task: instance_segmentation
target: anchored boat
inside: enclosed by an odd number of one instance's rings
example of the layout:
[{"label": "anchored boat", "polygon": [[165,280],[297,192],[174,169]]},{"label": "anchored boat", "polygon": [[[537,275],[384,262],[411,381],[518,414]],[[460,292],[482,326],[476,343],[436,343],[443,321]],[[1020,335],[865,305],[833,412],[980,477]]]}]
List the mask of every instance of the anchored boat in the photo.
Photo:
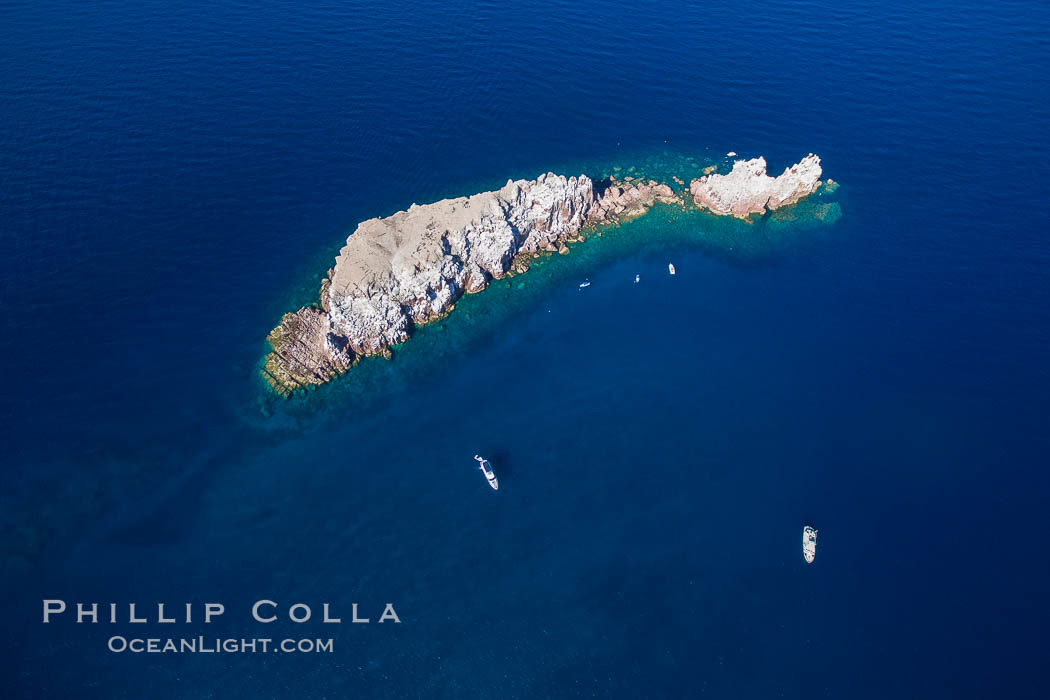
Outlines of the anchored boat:
[{"label": "anchored boat", "polygon": [[811,563],[815,560],[816,544],[818,531],[812,527],[807,525],[803,531],[803,554],[804,558],[807,563]]},{"label": "anchored boat", "polygon": [[498,490],[498,480],[489,462],[478,455],[475,455],[475,459],[479,462],[481,471],[483,472],[489,484],[493,490]]},{"label": "anchored boat", "polygon": [[669,274],[671,275],[675,275],[676,273],[675,266],[671,263],[669,263],[668,266]]}]

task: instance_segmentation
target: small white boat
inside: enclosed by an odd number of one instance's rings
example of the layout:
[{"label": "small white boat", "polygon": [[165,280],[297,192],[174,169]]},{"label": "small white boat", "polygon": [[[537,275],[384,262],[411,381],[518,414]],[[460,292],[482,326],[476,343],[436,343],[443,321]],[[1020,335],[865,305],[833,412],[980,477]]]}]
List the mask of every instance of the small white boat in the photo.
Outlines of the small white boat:
[{"label": "small white boat", "polygon": [[816,544],[818,531],[812,527],[807,525],[803,531],[803,554],[804,558],[807,563],[811,563],[815,560]]},{"label": "small white boat", "polygon": [[636,274],[634,281],[635,283],[639,283],[640,281],[640,274]]},{"label": "small white boat", "polygon": [[731,151],[726,154],[728,158],[729,157],[733,157],[737,155],[737,153],[733,151]]},{"label": "small white boat", "polygon": [[489,462],[478,455],[475,455],[475,459],[479,462],[481,471],[483,472],[489,484],[493,490],[498,490],[498,480]]},{"label": "small white boat", "polygon": [[585,281],[579,285],[579,288],[582,289],[590,286],[592,284],[588,281]]},{"label": "small white boat", "polygon": [[673,264],[669,263],[668,268],[670,276],[671,275],[675,275],[677,273]]}]

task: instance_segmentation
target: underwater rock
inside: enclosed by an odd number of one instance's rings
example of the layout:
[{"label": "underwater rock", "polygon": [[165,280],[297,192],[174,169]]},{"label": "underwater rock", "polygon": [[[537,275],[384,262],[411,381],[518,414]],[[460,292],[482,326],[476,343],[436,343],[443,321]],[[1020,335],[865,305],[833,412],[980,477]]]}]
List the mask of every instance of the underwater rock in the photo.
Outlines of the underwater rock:
[{"label": "underwater rock", "polygon": [[711,174],[692,181],[690,191],[697,206],[718,215],[730,215],[745,220],[750,214],[760,214],[793,204],[812,193],[820,186],[821,167],[819,157],[812,153],[798,163],[788,168],[775,179],[766,173],[766,161],[761,157],[749,160],[736,160],[729,175]]}]

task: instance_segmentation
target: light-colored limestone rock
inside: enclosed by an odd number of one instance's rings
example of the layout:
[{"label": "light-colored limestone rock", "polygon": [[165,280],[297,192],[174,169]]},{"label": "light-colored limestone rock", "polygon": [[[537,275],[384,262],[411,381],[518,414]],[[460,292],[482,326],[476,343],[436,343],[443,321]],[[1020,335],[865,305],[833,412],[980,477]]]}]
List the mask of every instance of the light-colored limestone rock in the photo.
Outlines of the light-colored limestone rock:
[{"label": "light-colored limestone rock", "polygon": [[732,171],[726,175],[710,174],[692,181],[690,191],[697,206],[719,215],[730,215],[744,220],[752,214],[760,214],[793,204],[812,193],[820,186],[821,167],[819,157],[812,153],[798,163],[788,168],[775,179],[766,173],[766,160],[762,158],[735,161]]},{"label": "light-colored limestone rock", "polygon": [[491,278],[500,278],[508,271],[512,259],[518,252],[532,252],[555,244],[580,230],[594,201],[593,183],[585,176],[567,178],[549,173],[531,181],[508,182],[502,189],[425,205],[415,205],[391,216],[362,222],[338,255],[329,293],[330,314],[334,330],[348,339],[351,347],[360,354],[376,354],[384,347],[405,341],[412,324],[422,324],[443,315],[464,291],[482,291]]}]

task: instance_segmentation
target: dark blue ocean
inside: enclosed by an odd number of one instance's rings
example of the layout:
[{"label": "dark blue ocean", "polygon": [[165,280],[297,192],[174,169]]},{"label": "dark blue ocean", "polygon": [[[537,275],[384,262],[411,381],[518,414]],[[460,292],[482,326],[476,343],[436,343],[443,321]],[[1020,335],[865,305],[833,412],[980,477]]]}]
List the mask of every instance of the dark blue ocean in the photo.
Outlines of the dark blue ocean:
[{"label": "dark blue ocean", "polygon": [[[43,2],[0,5],[0,353],[2,698],[1044,698],[1050,695],[1050,546],[1050,222],[1050,6],[1044,2],[594,2],[503,3]],[[678,172],[724,162],[727,151],[766,158],[774,174],[813,151],[838,182],[839,221],[818,226],[746,226],[658,211],[471,299],[385,360],[369,361],[332,385],[286,401],[271,396],[258,375],[267,333],[285,313],[309,301],[357,221],[542,173]],[[333,653],[130,654],[106,650],[110,636],[333,638]],[[42,625],[43,599],[150,607],[198,605],[193,624],[75,624],[71,612]],[[249,606],[258,599],[313,607],[310,623],[253,623]],[[477,451],[493,459],[502,488],[492,493],[471,460]],[[816,562],[801,560],[803,524],[820,529]],[[227,605],[217,622],[200,624],[202,603]],[[402,623],[376,623],[389,601]],[[344,624],[319,623],[323,602]],[[352,602],[371,624],[350,624]]]}]

